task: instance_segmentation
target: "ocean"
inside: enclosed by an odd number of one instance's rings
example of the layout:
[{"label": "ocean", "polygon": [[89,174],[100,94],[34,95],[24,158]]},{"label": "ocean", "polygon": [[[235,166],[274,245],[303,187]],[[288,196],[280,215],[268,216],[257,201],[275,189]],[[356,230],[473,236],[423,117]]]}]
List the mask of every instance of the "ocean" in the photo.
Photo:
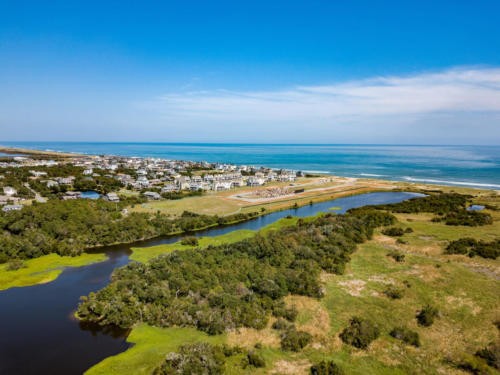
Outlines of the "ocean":
[{"label": "ocean", "polygon": [[341,176],[364,178],[376,178],[390,180],[500,189],[500,146],[436,146],[402,145],[361,145],[289,144],[224,144],[202,143],[97,143],[75,142],[0,142],[1,146],[91,154],[104,154],[215,162],[300,170],[312,173],[329,173]]}]

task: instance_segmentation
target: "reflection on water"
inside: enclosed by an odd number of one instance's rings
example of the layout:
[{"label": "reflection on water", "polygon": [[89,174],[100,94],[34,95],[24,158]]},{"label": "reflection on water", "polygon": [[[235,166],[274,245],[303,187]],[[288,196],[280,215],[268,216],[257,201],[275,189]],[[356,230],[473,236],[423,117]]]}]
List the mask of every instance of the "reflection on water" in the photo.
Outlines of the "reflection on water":
[{"label": "reflection on water", "polygon": [[[122,352],[130,346],[125,342],[128,332],[114,327],[101,327],[77,321],[73,315],[80,297],[102,288],[106,285],[113,270],[128,263],[131,247],[150,246],[176,242],[183,236],[174,236],[124,245],[112,246],[95,250],[106,253],[110,259],[96,264],[64,270],[58,279],[48,284],[19,288],[13,288],[0,292],[0,370],[0,374],[41,374],[62,375],[79,374],[105,358]],[[329,212],[330,207],[341,207],[336,213],[345,213],[346,209],[372,204],[396,203],[419,195],[414,193],[392,192],[382,192],[352,196],[273,213],[242,223],[208,230],[196,233],[197,236],[216,236],[240,229],[257,230],[281,218],[291,215],[304,217],[314,215],[320,212]]]}]

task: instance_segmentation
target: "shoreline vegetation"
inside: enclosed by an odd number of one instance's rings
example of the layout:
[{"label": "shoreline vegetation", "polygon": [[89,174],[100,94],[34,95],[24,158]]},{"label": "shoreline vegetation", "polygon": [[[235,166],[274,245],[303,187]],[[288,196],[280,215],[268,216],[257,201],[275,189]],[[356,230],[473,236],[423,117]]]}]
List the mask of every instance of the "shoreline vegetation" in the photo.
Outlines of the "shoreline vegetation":
[{"label": "shoreline vegetation", "polygon": [[18,269],[9,269],[10,263],[0,264],[0,291],[15,287],[24,287],[48,283],[57,279],[62,272],[64,268],[71,267],[79,267],[103,261],[107,259],[106,254],[92,254],[87,253],[74,257],[68,256],[60,256],[56,254],[49,254],[41,257],[28,260],[22,263]]}]

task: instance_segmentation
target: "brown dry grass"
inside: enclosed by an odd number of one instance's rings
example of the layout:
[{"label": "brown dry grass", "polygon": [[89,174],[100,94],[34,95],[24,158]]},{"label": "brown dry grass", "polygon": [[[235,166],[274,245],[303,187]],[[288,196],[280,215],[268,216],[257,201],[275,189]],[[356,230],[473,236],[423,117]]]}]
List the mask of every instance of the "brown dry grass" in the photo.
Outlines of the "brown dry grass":
[{"label": "brown dry grass", "polygon": [[271,371],[271,374],[280,374],[295,375],[299,375],[308,374],[311,366],[311,362],[306,359],[301,359],[293,361],[283,360],[279,360],[274,363],[274,367]]},{"label": "brown dry grass", "polygon": [[247,348],[253,348],[257,343],[261,343],[262,345],[274,348],[280,348],[280,340],[279,333],[275,330],[271,328],[272,324],[275,319],[271,319],[265,329],[260,330],[249,328],[242,327],[232,331],[228,334],[227,343],[231,346],[239,346]]}]

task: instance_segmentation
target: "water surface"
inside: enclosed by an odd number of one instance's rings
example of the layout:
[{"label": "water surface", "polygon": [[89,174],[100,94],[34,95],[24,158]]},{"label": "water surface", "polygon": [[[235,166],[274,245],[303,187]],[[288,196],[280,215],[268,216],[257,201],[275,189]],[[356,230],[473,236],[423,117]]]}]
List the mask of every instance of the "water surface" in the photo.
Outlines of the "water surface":
[{"label": "water surface", "polygon": [[74,142],[2,142],[7,146],[12,147],[91,154],[107,154],[127,156],[154,157],[169,159],[202,161],[283,168],[322,173],[332,173],[340,176],[374,178],[446,185],[467,186],[500,189],[500,146],[436,146],[414,145],[340,145],[318,144],[314,145],[280,144],[224,144],[202,143],[96,143]]}]

